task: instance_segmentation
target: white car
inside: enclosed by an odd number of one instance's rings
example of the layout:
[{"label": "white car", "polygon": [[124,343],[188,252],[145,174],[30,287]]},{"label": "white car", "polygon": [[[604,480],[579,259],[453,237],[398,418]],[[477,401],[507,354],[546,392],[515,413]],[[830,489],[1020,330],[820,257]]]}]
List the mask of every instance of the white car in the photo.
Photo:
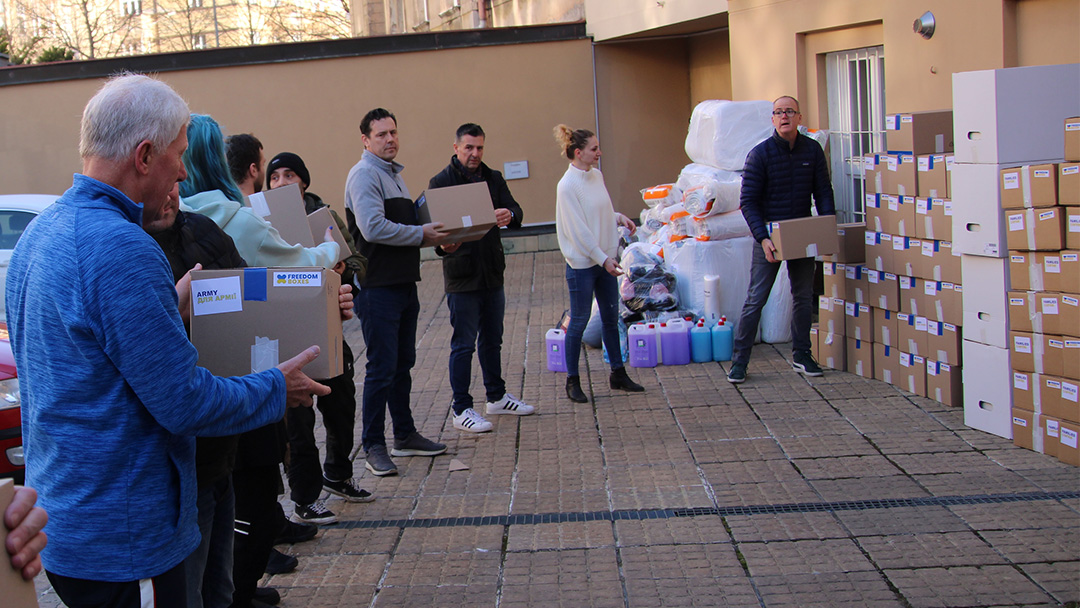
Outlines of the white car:
[{"label": "white car", "polygon": [[22,194],[0,195],[0,322],[5,321],[5,296],[6,274],[12,251],[25,229],[33,219],[59,198],[57,195]]}]

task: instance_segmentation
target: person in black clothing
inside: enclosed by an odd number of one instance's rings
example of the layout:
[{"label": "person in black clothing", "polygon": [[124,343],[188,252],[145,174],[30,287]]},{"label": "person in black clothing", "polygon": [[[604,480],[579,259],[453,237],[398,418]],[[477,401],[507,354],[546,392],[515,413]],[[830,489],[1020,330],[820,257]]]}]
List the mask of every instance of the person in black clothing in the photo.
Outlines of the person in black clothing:
[{"label": "person in black clothing", "polygon": [[[748,292],[734,339],[732,365],[726,378],[732,383],[743,382],[762,311],[779,270],[780,263],[775,258],[776,249],[770,238],[767,227],[770,222],[811,216],[811,196],[820,216],[835,214],[833,194],[825,156],[820,144],[798,132],[801,116],[797,99],[784,95],[773,102],[772,121],[775,128],[773,135],[753,148],[746,158],[740,201],[741,210],[751,231],[760,246],[754,249]],[[793,302],[792,332],[793,338],[793,369],[810,377],[824,375],[811,355],[809,335],[813,308],[813,286],[816,263],[814,258],[787,259]]]},{"label": "person in black clothing", "polygon": [[[317,381],[331,388],[330,395],[318,398],[316,405],[322,416],[326,434],[326,453],[321,470],[315,436],[315,414],[311,407],[296,415],[290,411],[286,415],[289,449],[287,469],[291,498],[295,504],[294,519],[304,523],[325,524],[336,522],[338,518],[319,497],[323,489],[350,502],[372,502],[375,496],[357,485],[353,478],[353,464],[349,457],[353,446],[356,407],[353,354],[347,342],[343,340],[344,373],[336,377]],[[326,206],[318,196],[308,191],[310,174],[303,160],[295,153],[283,152],[272,158],[266,169],[266,183],[268,190],[298,183],[304,199],[306,215]],[[358,253],[346,226],[335,213],[331,212],[351,250],[351,255],[333,268],[342,274],[342,285],[350,285],[356,276],[363,278],[367,264],[366,259]]]},{"label": "person in black clothing", "polygon": [[477,433],[490,431],[494,426],[474,409],[470,388],[473,352],[477,352],[486,390],[486,414],[491,415],[508,414],[517,416],[532,414],[535,409],[509,393],[501,373],[501,349],[505,306],[504,277],[505,262],[500,233],[502,227],[521,228],[523,212],[511,194],[501,173],[491,169],[482,162],[486,136],[479,124],[465,123],[458,128],[449,166],[429,180],[429,189],[486,181],[495,211],[496,225],[479,240],[436,247],[436,254],[442,256],[444,283],[453,331],[449,361],[449,374],[453,395],[453,427],[463,431]]}]

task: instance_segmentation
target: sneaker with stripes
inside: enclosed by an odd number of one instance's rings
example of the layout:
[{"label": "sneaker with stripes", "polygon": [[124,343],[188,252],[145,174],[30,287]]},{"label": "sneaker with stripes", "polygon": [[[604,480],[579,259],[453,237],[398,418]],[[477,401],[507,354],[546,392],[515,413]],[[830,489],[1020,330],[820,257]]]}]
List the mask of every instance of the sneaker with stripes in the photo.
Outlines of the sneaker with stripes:
[{"label": "sneaker with stripes", "polygon": [[453,424],[454,428],[467,432],[480,433],[491,431],[493,427],[492,423],[484,418],[472,408],[468,408],[460,414],[453,416]]},{"label": "sneaker with stripes", "polygon": [[527,404],[507,392],[498,401],[486,403],[486,411],[488,415],[498,415],[503,414],[523,416],[533,414],[536,409],[532,406]]}]

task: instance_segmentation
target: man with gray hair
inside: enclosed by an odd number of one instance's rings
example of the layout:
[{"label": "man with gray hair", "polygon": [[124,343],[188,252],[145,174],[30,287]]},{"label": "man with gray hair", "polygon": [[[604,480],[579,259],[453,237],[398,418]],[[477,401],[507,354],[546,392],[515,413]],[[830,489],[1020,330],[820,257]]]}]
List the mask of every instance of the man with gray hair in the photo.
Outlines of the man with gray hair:
[{"label": "man with gray hair", "polygon": [[27,482],[40,492],[40,504],[49,514],[49,543],[42,553],[42,563],[58,596],[69,606],[186,606],[183,560],[200,542],[196,523],[195,436],[221,436],[250,430],[280,419],[288,406],[311,405],[312,395],[330,392],[304,375],[300,369],[319,354],[315,346],[271,370],[242,377],[218,378],[196,365],[198,355],[186,335],[180,312],[189,277],[174,286],[166,256],[143,228],[163,216],[171,189],[187,176],[181,158],[187,144],[188,106],[168,85],[145,76],[128,74],[109,80],[89,102],[83,113],[80,148],[84,168],[68,191],[27,228],[13,253],[7,279],[7,319],[22,392]]}]

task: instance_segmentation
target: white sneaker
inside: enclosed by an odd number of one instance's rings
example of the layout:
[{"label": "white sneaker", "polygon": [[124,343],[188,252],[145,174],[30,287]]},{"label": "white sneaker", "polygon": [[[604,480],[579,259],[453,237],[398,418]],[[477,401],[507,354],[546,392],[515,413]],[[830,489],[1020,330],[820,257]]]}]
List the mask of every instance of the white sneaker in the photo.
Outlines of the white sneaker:
[{"label": "white sneaker", "polygon": [[486,412],[490,415],[496,415],[505,414],[521,416],[533,414],[536,409],[532,406],[527,404],[507,392],[499,401],[486,403]]},{"label": "white sneaker", "polygon": [[491,431],[493,427],[492,423],[484,418],[472,408],[467,408],[462,414],[453,416],[453,426],[457,429],[468,432],[477,433],[481,433]]}]

